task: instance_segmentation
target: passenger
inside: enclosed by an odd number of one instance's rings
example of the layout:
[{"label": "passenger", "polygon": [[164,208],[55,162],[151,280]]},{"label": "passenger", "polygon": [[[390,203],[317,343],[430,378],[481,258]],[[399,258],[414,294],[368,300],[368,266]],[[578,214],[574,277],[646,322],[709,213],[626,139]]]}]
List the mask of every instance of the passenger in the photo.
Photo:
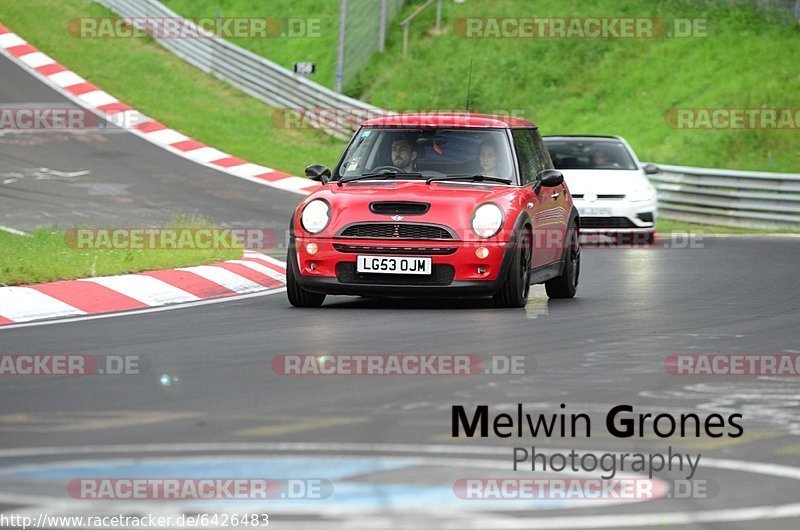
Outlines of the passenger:
[{"label": "passenger", "polygon": [[479,158],[479,162],[482,170],[481,174],[485,176],[494,177],[499,177],[500,161],[496,145],[490,140],[485,140],[480,145]]}]

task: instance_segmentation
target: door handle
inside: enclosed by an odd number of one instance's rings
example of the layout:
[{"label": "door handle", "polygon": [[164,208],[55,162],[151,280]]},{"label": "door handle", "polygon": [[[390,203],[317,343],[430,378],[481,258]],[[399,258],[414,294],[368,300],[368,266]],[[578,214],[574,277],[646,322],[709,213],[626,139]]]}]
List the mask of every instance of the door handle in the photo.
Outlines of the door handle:
[{"label": "door handle", "polygon": [[560,192],[556,192],[552,194],[551,193],[551,198],[557,199],[560,195]]}]

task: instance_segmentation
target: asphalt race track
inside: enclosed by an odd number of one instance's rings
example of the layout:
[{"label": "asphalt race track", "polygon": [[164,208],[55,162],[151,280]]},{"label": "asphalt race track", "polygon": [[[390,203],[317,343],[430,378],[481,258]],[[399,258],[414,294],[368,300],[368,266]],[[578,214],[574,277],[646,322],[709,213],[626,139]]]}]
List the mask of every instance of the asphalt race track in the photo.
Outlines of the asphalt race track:
[{"label": "asphalt race track", "polygon": [[[5,377],[0,388],[0,510],[21,514],[267,512],[274,528],[559,528],[646,527],[654,514],[666,514],[667,528],[797,528],[800,517],[800,415],[796,379],[784,377],[691,377],[670,375],[663,366],[668,355],[683,353],[799,353],[796,265],[800,259],[800,238],[715,237],[667,238],[649,249],[584,248],[581,281],[576,300],[549,301],[538,286],[524,310],[497,310],[487,301],[423,302],[331,297],[320,310],[291,309],[282,293],[196,307],[62,323],[46,323],[0,330],[0,351],[15,354],[67,353],[140,356],[140,375],[68,377]],[[120,224],[146,222],[183,212],[198,212],[232,225],[284,227],[299,196],[238,180],[173,156],[119,130],[84,143],[71,134],[63,142],[41,135],[0,136],[0,173],[46,167],[59,172],[90,171],[75,178],[0,181],[0,223],[24,230],[47,222]],[[589,452],[682,452],[702,455],[698,476],[710,484],[707,498],[630,501],[468,501],[455,498],[452,484],[460,478],[526,476],[511,470],[512,447],[533,445],[538,449]],[[68,477],[130,476],[133,472],[150,476],[255,476],[314,477],[332,482],[336,494],[325,500],[167,502],[162,500],[112,503],[70,499],[63,487]],[[275,374],[270,364],[273,356],[284,354],[367,354],[425,353],[524,356],[525,374],[436,377],[292,377]],[[513,410],[519,402],[531,410],[585,412],[598,422],[592,438],[451,438],[451,404]],[[621,441],[602,434],[604,412],[625,402],[641,413],[744,414],[742,438],[659,438],[651,434]],[[0,57],[0,102],[63,102],[60,97]]]},{"label": "asphalt race track", "polygon": [[[25,230],[44,225],[137,227],[170,220],[176,214],[200,214],[232,227],[254,227],[284,230],[288,223],[288,216],[299,201],[297,195],[244,181],[176,156],[118,128],[110,127],[67,132],[48,131],[0,134],[0,224],[20,230]],[[0,55],[0,105],[43,106],[64,105],[71,108],[77,106],[4,57]]]}]

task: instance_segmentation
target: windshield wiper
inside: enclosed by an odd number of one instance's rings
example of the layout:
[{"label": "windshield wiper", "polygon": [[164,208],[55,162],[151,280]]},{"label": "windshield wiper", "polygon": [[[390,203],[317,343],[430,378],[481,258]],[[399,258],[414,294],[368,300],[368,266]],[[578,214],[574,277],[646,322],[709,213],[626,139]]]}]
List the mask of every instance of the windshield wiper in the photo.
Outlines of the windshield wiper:
[{"label": "windshield wiper", "polygon": [[345,183],[376,178],[384,178],[388,179],[397,178],[398,176],[413,177],[420,178],[423,174],[414,172],[409,173],[388,171],[389,172],[375,173],[371,173],[345,179],[339,179],[337,182],[338,186],[341,186]]},{"label": "windshield wiper", "polygon": [[508,184],[513,182],[509,179],[480,175],[454,175],[456,176],[440,177],[433,177],[426,180],[427,185],[433,182],[447,181],[464,180],[471,180],[479,182],[487,181]]}]

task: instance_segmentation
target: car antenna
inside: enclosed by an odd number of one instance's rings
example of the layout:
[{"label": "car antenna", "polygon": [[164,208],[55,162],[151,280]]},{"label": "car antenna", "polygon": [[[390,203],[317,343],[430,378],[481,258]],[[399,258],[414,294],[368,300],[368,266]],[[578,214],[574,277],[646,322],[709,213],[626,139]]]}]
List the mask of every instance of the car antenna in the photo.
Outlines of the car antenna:
[{"label": "car antenna", "polygon": [[470,64],[468,78],[468,86],[466,102],[466,113],[469,114],[470,112],[470,101],[471,83],[471,79],[473,67],[473,58],[470,59]]}]

